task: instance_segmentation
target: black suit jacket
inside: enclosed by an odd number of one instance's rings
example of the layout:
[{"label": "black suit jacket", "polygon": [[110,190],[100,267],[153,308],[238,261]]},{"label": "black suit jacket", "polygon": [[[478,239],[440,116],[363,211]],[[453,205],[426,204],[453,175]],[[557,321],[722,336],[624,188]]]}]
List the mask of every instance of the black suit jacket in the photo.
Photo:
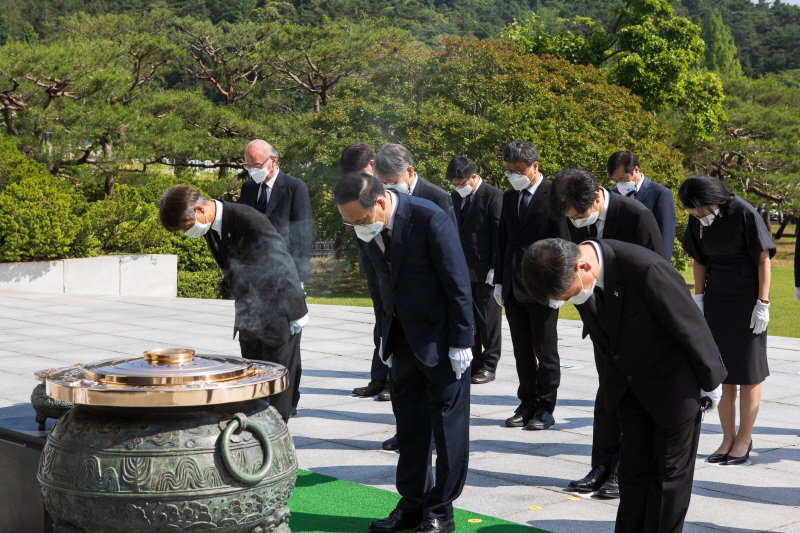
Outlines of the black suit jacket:
[{"label": "black suit jacket", "polygon": [[[670,189],[659,184],[653,182],[644,176],[640,188],[635,197],[635,201],[639,202],[652,212],[659,227],[664,245],[665,257],[671,261],[674,243],[676,224],[676,220],[674,198]],[[620,194],[616,187],[611,191]]]},{"label": "black suit jacket", "polygon": [[455,192],[451,194],[457,221],[461,244],[467,263],[472,283],[484,283],[488,272],[493,268],[496,261],[496,253],[498,245],[500,220],[502,209],[502,191],[482,181],[471,201],[469,207],[462,209],[462,203],[466,200]]},{"label": "black suit jacket", "polygon": [[447,359],[449,348],[470,348],[474,343],[475,328],[472,295],[467,267],[455,228],[442,210],[430,201],[403,194],[396,194],[397,201],[390,250],[391,270],[384,259],[383,253],[375,240],[366,243],[359,239],[358,244],[372,299],[380,314],[376,318],[376,325],[384,344],[383,356],[385,360],[393,351],[392,338],[389,334],[394,320],[398,320],[415,355],[423,364],[432,367]]},{"label": "black suit jacket", "polygon": [[522,303],[536,303],[524,287],[521,274],[521,265],[524,254],[533,243],[543,239],[554,238],[570,239],[566,217],[550,218],[547,204],[551,183],[542,175],[542,182],[536,190],[525,212],[523,220],[519,220],[518,207],[522,193],[513,189],[504,192],[499,232],[499,238],[495,264],[494,283],[502,285],[502,299],[507,300],[513,284],[515,298]]},{"label": "black suit jacket", "polygon": [[[606,192],[609,196],[609,205],[603,231],[602,239],[611,239],[639,245],[653,251],[670,261],[672,256],[666,254],[660,230],[652,212],[637,201],[617,194],[611,194],[606,188]],[[589,226],[578,228],[569,222],[569,230],[573,242],[580,243],[589,238]]]},{"label": "black suit jacket", "polygon": [[240,330],[255,334],[268,346],[279,346],[286,343],[290,336],[288,322],[304,317],[308,312],[294,263],[286,248],[284,241],[268,219],[251,207],[223,201],[221,233],[210,229],[204,237],[215,260],[220,267],[235,299],[235,315],[234,336]]},{"label": "black suit jacket", "polygon": [[[308,189],[304,182],[279,170],[274,186],[264,213],[286,242],[286,246],[294,261],[300,281],[308,282],[312,246],[313,230],[313,216]],[[258,196],[259,186],[255,181],[250,178],[243,184],[239,202],[255,208]]]},{"label": "black suit jacket", "polygon": [[417,180],[413,191],[412,196],[425,199],[431,201],[440,207],[448,216],[452,221],[457,228],[457,222],[453,207],[453,203],[450,196],[441,188],[423,179],[417,174]]},{"label": "black suit jacket", "polygon": [[698,413],[701,388],[707,391],[715,389],[727,376],[718,348],[703,316],[694,302],[683,278],[663,257],[640,246],[615,240],[593,239],[601,245],[604,264],[602,298],[598,298],[598,291],[584,304],[576,306],[605,364],[605,400],[608,411],[614,409],[629,387],[653,419],[665,427],[675,427]]}]

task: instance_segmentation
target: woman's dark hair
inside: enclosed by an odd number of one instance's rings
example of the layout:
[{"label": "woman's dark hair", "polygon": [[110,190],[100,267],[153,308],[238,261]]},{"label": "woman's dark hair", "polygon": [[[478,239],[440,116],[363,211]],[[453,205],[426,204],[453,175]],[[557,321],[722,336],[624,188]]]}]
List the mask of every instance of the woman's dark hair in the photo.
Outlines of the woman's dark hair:
[{"label": "woman's dark hair", "polygon": [[543,304],[548,304],[550,299],[561,297],[570,287],[575,279],[575,262],[579,255],[579,249],[577,244],[559,238],[551,238],[538,241],[531,245],[524,255],[522,260],[521,271],[524,284],[528,292],[534,299]]},{"label": "woman's dark hair", "polygon": [[376,199],[384,194],[384,189],[383,185],[378,178],[370,174],[363,172],[357,173],[349,173],[342,176],[336,184],[334,190],[334,199],[337,205],[341,205],[353,201],[358,201],[361,206],[367,209],[371,209],[375,204]]},{"label": "woman's dark hair", "polygon": [[732,190],[722,181],[708,176],[698,175],[687,178],[681,185],[678,192],[679,199],[685,208],[702,208],[715,204],[719,206],[720,212],[724,215],[730,214],[730,205],[733,195]]},{"label": "woman's dark hair", "polygon": [[551,216],[556,219],[562,216],[572,207],[579,213],[583,213],[590,209],[597,197],[600,185],[594,175],[587,171],[579,169],[565,169],[560,171],[554,176],[548,200],[548,206]]}]

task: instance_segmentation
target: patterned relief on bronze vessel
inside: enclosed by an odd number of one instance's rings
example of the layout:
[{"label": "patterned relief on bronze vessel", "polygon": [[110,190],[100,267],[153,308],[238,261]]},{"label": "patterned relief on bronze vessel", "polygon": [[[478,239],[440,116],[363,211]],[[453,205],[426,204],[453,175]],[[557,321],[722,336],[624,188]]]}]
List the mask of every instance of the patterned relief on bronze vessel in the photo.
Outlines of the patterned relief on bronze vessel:
[{"label": "patterned relief on bronze vessel", "polygon": [[170,491],[178,491],[204,489],[209,488],[218,487],[223,485],[222,479],[214,466],[210,466],[201,471],[194,459],[188,458],[183,458],[178,462],[174,472],[168,471],[162,475],[156,486],[156,490],[161,492]]},{"label": "patterned relief on bronze vessel", "polygon": [[145,457],[124,457],[121,462],[121,479],[131,487],[133,492],[141,492],[149,490],[154,485],[152,478],[153,470],[152,459]]},{"label": "patterned relief on bronze vessel", "polygon": [[119,477],[117,472],[113,467],[108,467],[102,470],[100,459],[93,456],[85,458],[78,472],[76,483],[77,487],[91,491],[116,492],[120,492]]}]

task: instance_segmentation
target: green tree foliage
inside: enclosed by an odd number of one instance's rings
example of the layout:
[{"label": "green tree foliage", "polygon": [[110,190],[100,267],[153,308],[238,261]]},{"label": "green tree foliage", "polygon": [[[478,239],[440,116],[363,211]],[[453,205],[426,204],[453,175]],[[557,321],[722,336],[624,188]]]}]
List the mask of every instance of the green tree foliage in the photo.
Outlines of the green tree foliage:
[{"label": "green tree foliage", "polygon": [[700,28],[684,17],[676,17],[669,0],[630,0],[622,6],[611,11],[609,20],[604,25],[579,16],[571,21],[562,21],[555,27],[549,28],[537,17],[530,18],[525,25],[515,23],[507,29],[506,34],[510,39],[523,45],[528,52],[538,54],[549,54],[564,58],[576,64],[591,64],[607,69],[610,82],[626,87],[642,98],[643,106],[651,112],[658,113],[670,107],[681,110],[684,115],[684,128],[690,137],[708,138],[723,118],[721,84],[714,75],[692,73],[689,68],[697,63],[703,50]]},{"label": "green tree foliage", "polygon": [[23,25],[21,30],[20,41],[30,45],[34,44],[38,44],[40,41],[39,35],[34,28],[30,22],[26,21]]},{"label": "green tree foliage", "polygon": [[5,45],[8,41],[10,37],[10,29],[8,20],[5,15],[4,10],[0,9],[0,46]]},{"label": "green tree foliage", "polygon": [[681,180],[680,155],[665,144],[669,136],[641,106],[641,101],[627,90],[608,83],[605,73],[592,67],[577,66],[563,60],[521,53],[521,47],[507,41],[473,42],[462,39],[448,39],[442,52],[430,54],[407,53],[379,70],[368,80],[347,83],[336,99],[312,119],[308,136],[299,137],[289,151],[292,167],[311,187],[320,236],[332,236],[341,228],[341,220],[331,203],[331,190],[338,176],[338,158],[343,145],[363,140],[377,149],[387,142],[399,142],[407,146],[415,157],[415,167],[423,177],[448,188],[443,175],[451,157],[460,153],[474,158],[484,179],[504,189],[508,188],[503,176],[502,151],[505,144],[514,139],[530,140],[539,147],[543,172],[550,175],[565,167],[587,168],[605,180],[605,164],[609,154],[622,148],[636,150],[653,179],[672,187]]},{"label": "green tree foliage", "polygon": [[724,180],[737,192],[751,199],[756,205],[763,204],[771,211],[773,203],[778,210],[800,213],[800,108],[800,88],[787,87],[774,78],[754,80],[739,78],[727,80],[725,87],[726,97],[725,106],[729,121],[712,141],[698,143],[686,148],[686,165],[696,173],[705,174]]},{"label": "green tree foliage", "polygon": [[737,56],[738,52],[730,31],[724,23],[719,10],[714,10],[703,29],[703,39],[706,45],[702,65],[709,70],[723,76],[741,76],[743,72]]}]

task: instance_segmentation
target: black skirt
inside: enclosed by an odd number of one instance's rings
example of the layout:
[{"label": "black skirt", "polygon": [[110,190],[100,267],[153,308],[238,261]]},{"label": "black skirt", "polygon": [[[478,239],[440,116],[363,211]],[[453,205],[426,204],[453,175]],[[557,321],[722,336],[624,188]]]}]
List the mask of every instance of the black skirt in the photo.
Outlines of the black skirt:
[{"label": "black skirt", "polygon": [[742,260],[729,262],[717,262],[710,260],[707,266],[707,278],[704,301],[704,311],[706,320],[719,349],[728,374],[723,384],[749,385],[762,383],[769,374],[767,355],[767,331],[757,335],[753,333],[750,323],[753,310],[758,297],[758,274],[756,265],[746,258]]}]

